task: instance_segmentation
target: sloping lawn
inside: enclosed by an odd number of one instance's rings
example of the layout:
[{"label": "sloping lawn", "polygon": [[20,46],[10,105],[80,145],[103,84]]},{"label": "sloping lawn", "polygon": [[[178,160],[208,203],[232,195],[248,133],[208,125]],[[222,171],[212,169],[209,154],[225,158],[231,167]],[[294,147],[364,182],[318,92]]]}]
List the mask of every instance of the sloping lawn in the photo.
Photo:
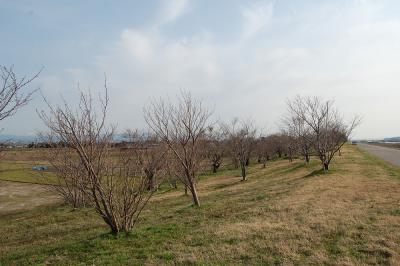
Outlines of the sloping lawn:
[{"label": "sloping lawn", "polygon": [[328,174],[321,173],[318,161],[312,161],[309,166],[298,160],[292,163],[283,160],[272,162],[263,170],[258,164],[251,167],[248,181],[240,182],[239,171],[226,171],[216,175],[202,177],[199,183],[199,194],[202,207],[192,207],[190,197],[183,195],[183,188],[157,194],[143,213],[141,221],[130,235],[115,237],[95,214],[88,209],[73,211],[67,206],[55,205],[17,213],[0,215],[0,265],[46,264],[63,265],[91,264],[95,265],[122,264],[136,265],[141,264],[206,264],[210,265],[221,264],[333,264],[340,265],[373,264],[394,264],[400,260],[400,170],[362,152],[353,146],[346,146],[341,157],[336,158]]}]

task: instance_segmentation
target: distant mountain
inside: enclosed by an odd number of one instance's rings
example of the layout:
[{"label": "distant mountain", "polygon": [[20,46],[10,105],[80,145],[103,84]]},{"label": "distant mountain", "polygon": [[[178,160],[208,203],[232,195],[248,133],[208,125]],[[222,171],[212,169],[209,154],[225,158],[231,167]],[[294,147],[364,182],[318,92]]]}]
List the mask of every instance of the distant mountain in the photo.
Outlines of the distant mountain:
[{"label": "distant mountain", "polygon": [[[34,142],[40,142],[43,140],[40,140],[38,136],[32,135],[21,136],[21,135],[1,134],[0,135],[0,143],[15,143],[28,144]],[[116,134],[114,137],[114,141],[117,142],[128,141],[128,140],[125,135],[126,134]]]},{"label": "distant mountain", "polygon": [[5,135],[0,134],[0,143],[4,143],[8,142],[13,143],[29,143],[37,141],[37,136],[31,135],[26,136],[14,135],[9,135],[3,134]]},{"label": "distant mountain", "polygon": [[384,141],[387,142],[400,142],[400,137],[393,137],[389,138],[384,138]]}]

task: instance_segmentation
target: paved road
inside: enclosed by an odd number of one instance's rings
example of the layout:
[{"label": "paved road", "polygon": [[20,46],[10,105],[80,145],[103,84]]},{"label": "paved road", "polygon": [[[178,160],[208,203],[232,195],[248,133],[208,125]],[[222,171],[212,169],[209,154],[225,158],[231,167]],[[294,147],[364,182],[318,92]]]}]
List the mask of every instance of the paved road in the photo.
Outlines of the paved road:
[{"label": "paved road", "polygon": [[389,148],[372,145],[364,144],[358,144],[359,147],[380,158],[386,161],[395,165],[400,166],[400,150],[396,149]]}]

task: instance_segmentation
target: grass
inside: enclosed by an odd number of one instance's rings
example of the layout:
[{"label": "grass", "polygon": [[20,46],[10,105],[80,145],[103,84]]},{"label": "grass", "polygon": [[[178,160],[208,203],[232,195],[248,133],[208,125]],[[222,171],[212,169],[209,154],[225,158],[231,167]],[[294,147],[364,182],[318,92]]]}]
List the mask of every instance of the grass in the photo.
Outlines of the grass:
[{"label": "grass", "polygon": [[54,177],[53,173],[49,171],[40,171],[32,170],[32,167],[38,165],[33,162],[22,162],[6,161],[2,161],[0,164],[0,180],[7,181],[21,182],[30,183],[35,183],[39,184],[46,183],[52,180]]},{"label": "grass", "polygon": [[73,211],[67,206],[61,205],[44,206],[27,211],[0,215],[0,265],[48,264],[63,265],[92,264],[96,265],[119,264],[139,265],[144,264],[220,265],[235,264],[298,264],[356,265],[365,264],[396,264],[400,259],[400,209],[398,203],[400,199],[400,169],[389,165],[351,146],[346,146],[341,157],[336,157],[328,174],[321,173],[318,161],[312,161],[308,166],[299,160],[292,163],[282,160],[272,162],[264,170],[258,165],[250,166],[248,181],[240,182],[239,171],[231,169],[216,174],[204,175],[199,183],[199,195],[202,206],[198,208],[191,206],[191,198],[183,195],[182,188],[157,194],[145,210],[139,223],[131,234],[117,237],[110,234],[108,229],[98,217],[89,209]]},{"label": "grass", "polygon": [[1,155],[0,168],[0,180],[7,181],[21,182],[32,183],[43,183],[52,182],[53,174],[51,171],[45,171],[41,172],[33,170],[32,169],[33,166],[41,165],[42,166],[49,166],[48,162],[44,161],[46,150],[44,149],[16,149],[14,150],[9,150],[3,151]]}]

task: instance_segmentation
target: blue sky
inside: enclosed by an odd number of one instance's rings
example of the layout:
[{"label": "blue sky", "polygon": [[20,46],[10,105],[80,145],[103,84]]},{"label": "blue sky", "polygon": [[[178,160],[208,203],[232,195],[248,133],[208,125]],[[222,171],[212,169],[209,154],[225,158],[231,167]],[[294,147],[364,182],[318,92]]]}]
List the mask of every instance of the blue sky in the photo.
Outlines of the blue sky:
[{"label": "blue sky", "polygon": [[[278,128],[277,124],[285,111],[285,100],[298,95],[309,96],[314,95],[334,100],[347,120],[354,114],[363,116],[363,123],[358,129],[354,137],[379,137],[400,135],[399,111],[400,87],[400,1],[349,0],[345,1],[241,1],[229,0],[101,1],[0,1],[1,65],[13,65],[19,74],[32,74],[44,65],[45,69],[33,86],[39,86],[46,97],[53,102],[59,101],[61,95],[74,103],[78,92],[77,85],[95,91],[102,86],[104,72],[108,78],[111,101],[109,121],[117,124],[120,130],[145,126],[142,115],[142,108],[151,97],[167,96],[174,97],[182,88],[191,91],[194,96],[201,98],[214,112],[216,118],[225,119],[236,117],[252,118],[259,126],[272,132]],[[3,134],[29,135],[44,129],[34,110],[46,108],[39,94],[36,98],[13,118],[2,122]]]}]

